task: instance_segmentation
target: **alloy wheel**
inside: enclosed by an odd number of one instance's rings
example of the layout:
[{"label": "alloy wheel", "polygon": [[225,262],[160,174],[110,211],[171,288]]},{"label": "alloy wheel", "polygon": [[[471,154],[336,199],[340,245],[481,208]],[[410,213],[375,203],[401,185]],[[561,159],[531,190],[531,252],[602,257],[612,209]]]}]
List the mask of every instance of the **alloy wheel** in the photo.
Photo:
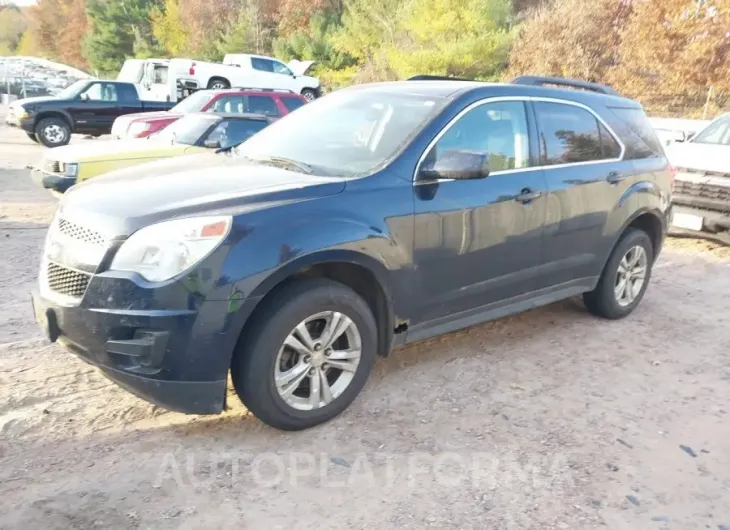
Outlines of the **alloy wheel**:
[{"label": "alloy wheel", "polygon": [[614,293],[617,303],[623,307],[630,305],[636,298],[640,294],[645,281],[648,267],[648,260],[646,251],[642,246],[637,245],[630,248],[619,263],[618,269],[614,286]]},{"label": "alloy wheel", "polygon": [[289,334],[280,349],[277,356],[274,375],[276,388],[279,395],[289,406],[298,410],[315,410],[326,406],[340,396],[352,382],[360,362],[362,343],[360,333],[355,323],[345,314],[334,311],[325,311],[310,316],[298,324]]},{"label": "alloy wheel", "polygon": [[56,144],[64,141],[66,137],[66,133],[64,129],[60,126],[55,124],[50,124],[43,130],[43,134],[46,140],[50,143]]}]

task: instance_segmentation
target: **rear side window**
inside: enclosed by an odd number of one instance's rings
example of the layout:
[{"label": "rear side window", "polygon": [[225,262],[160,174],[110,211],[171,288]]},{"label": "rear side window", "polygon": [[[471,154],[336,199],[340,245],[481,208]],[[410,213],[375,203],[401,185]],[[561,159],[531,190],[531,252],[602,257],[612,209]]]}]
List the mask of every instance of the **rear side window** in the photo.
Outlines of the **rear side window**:
[{"label": "rear side window", "polygon": [[248,96],[247,112],[259,114],[263,114],[269,116],[279,116],[279,110],[275,102],[271,97],[263,96]]},{"label": "rear side window", "polygon": [[599,122],[593,114],[582,108],[570,105],[558,103],[536,102],[535,109],[540,129],[541,158],[544,165],[551,165],[609,160],[619,158],[621,150],[620,146],[605,126]]},{"label": "rear side window", "polygon": [[117,92],[119,97],[119,101],[124,102],[136,102],[138,99],[138,95],[136,90],[132,85],[119,84],[117,87]]},{"label": "rear side window", "polygon": [[297,98],[291,97],[283,97],[280,99],[289,112],[293,111],[304,105],[303,101]]},{"label": "rear side window", "polygon": [[627,136],[622,134],[622,138],[626,147],[626,152],[625,157],[628,159],[637,159],[663,157],[664,151],[661,144],[651,124],[643,111],[637,108],[611,108],[611,110],[624,124],[627,130]]},{"label": "rear side window", "polygon": [[260,70],[258,71],[274,72],[274,65],[273,61],[265,59],[257,58],[251,58],[251,62],[253,69]]}]

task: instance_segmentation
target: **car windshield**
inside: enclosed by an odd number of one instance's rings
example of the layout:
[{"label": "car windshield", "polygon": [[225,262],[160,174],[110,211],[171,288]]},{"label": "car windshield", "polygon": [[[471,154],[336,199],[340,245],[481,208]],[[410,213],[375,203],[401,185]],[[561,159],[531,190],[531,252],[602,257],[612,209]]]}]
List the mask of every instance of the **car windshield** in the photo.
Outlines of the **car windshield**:
[{"label": "car windshield", "polygon": [[201,112],[205,106],[212,100],[215,94],[213,92],[201,91],[193,94],[183,100],[172,108],[171,112],[178,113]]},{"label": "car windshield", "polygon": [[156,134],[149,137],[156,140],[178,144],[195,145],[200,139],[219,118],[215,116],[188,115],[174,122]]},{"label": "car windshield", "polygon": [[725,117],[718,119],[710,124],[693,138],[692,141],[694,143],[713,144],[730,145],[730,116],[725,116]]},{"label": "car windshield", "polygon": [[77,97],[88,86],[89,82],[88,80],[78,80],[67,87],[57,94],[56,97],[60,99],[73,99]]},{"label": "car windshield", "polygon": [[443,105],[444,100],[438,97],[389,92],[382,90],[345,90],[331,94],[304,106],[271,125],[240,146],[237,151],[239,155],[256,160],[283,159],[311,167],[315,173],[327,176],[340,176],[347,177],[370,173],[394,156]]}]

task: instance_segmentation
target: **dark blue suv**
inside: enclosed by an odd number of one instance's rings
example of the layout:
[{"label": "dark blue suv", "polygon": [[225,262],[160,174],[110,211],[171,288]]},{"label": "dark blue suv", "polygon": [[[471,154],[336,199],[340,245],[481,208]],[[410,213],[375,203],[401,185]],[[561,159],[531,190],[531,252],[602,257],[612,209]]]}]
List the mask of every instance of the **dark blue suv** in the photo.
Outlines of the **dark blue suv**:
[{"label": "dark blue suv", "polygon": [[62,201],[47,237],[34,304],[36,317],[47,333],[129,391],[164,407],[189,413],[217,413],[224,410],[228,372],[242,401],[261,420],[280,429],[301,429],[326,421],[344,410],[360,392],[378,355],[386,356],[396,347],[580,294],[592,314],[619,319],[634,311],[647,289],[653,264],[661,249],[671,209],[672,171],[641,107],[603,86],[558,79],[522,78],[509,85],[434,79],[366,85],[337,91],[294,112],[223,156],[201,155],[131,168],[75,187]]}]

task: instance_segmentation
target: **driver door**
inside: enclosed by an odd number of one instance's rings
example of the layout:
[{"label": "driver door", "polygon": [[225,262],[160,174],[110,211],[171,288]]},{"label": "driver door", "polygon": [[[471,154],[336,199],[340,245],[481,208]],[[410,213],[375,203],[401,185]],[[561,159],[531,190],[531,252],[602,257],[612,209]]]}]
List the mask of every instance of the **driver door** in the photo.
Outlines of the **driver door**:
[{"label": "driver door", "polygon": [[527,103],[522,101],[484,101],[448,125],[440,137],[425,154],[418,169],[459,152],[482,155],[490,172],[480,179],[417,177],[413,187],[415,203],[415,231],[414,260],[417,273],[416,292],[420,295],[418,316],[408,339],[424,337],[441,324],[465,318],[502,305],[507,305],[532,294],[542,261],[542,238],[546,215],[547,187],[543,170],[531,168],[536,160],[537,146],[535,135],[528,132],[534,129],[527,112]]}]

